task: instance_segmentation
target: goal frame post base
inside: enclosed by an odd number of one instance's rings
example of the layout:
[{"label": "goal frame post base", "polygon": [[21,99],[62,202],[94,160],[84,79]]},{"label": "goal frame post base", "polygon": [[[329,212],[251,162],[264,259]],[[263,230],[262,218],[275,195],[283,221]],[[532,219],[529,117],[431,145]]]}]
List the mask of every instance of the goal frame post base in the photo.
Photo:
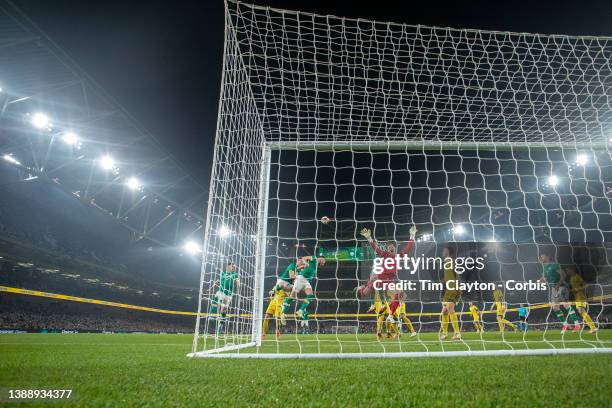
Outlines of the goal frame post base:
[{"label": "goal frame post base", "polygon": [[432,352],[403,352],[381,353],[267,353],[226,353],[224,352],[250,346],[245,344],[231,348],[221,348],[203,352],[189,353],[187,357],[206,358],[253,359],[367,359],[410,358],[438,357],[475,357],[498,356],[528,356],[551,355],[580,354],[591,354],[612,353],[612,348],[608,347],[576,348],[525,349],[484,350],[464,351]]}]

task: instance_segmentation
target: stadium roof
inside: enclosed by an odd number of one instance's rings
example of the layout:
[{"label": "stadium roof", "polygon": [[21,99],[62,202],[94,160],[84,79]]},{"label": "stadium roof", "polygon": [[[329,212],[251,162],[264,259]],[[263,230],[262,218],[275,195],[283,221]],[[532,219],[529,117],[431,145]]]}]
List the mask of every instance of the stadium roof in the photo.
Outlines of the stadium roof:
[{"label": "stadium roof", "polygon": [[23,179],[46,178],[53,181],[68,193],[108,214],[131,231],[136,241],[146,240],[155,245],[176,246],[195,234],[202,228],[208,192],[185,168],[164,149],[153,135],[149,132],[85,72],[55,43],[17,8],[9,2],[0,4],[0,157],[4,157],[4,164],[18,167],[22,172]]}]

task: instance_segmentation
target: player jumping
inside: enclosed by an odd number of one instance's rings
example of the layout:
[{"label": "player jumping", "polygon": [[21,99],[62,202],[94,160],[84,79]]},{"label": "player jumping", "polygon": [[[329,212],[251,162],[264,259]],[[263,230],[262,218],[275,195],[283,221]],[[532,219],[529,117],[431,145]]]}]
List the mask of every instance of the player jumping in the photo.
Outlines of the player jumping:
[{"label": "player jumping", "polygon": [[[372,272],[369,281],[364,285],[357,288],[357,294],[361,297],[371,296],[374,289],[374,283],[378,281],[383,284],[395,282],[398,274],[397,267],[394,261],[390,267],[383,261],[381,265],[383,269],[381,273],[377,274]],[[373,240],[369,229],[365,228],[360,232],[363,237],[367,239],[372,248],[374,249],[378,256],[384,259],[391,258],[395,260],[397,249],[394,243],[388,242],[386,245],[386,250],[381,249]],[[417,227],[413,225],[409,231],[410,239],[405,248],[398,255],[402,257],[407,254],[414,245],[417,231]],[[395,299],[391,304],[391,313],[394,313],[399,305],[399,301]],[[384,302],[386,299],[385,290],[380,290],[379,295]]]},{"label": "player jumping", "polygon": [[311,284],[313,280],[317,275],[317,268],[325,264],[325,258],[321,257],[317,258],[313,256],[303,257],[301,263],[298,262],[297,273],[290,296],[285,298],[282,309],[281,318],[281,322],[284,326],[286,323],[286,315],[293,301],[301,292],[305,293],[306,297],[302,302],[296,314],[298,318],[302,319],[304,314],[307,310],[308,306],[314,298],[313,290]]},{"label": "player jumping", "polygon": [[[554,312],[562,326],[561,334],[564,334],[569,327],[567,323],[567,318],[571,318],[574,325],[574,332],[578,332],[581,328],[574,310],[569,301],[569,291],[565,282],[562,270],[557,262],[553,262],[553,258],[550,254],[542,253],[539,258],[543,268],[543,274],[540,280],[548,283],[550,290],[550,296],[551,308]],[[564,313],[562,307],[567,308],[567,317]]]},{"label": "player jumping", "polygon": [[218,289],[212,301],[212,306],[210,311],[211,315],[219,315],[217,319],[217,327],[216,334],[220,335],[226,319],[227,309],[232,299],[234,292],[239,286],[239,277],[234,264],[228,260],[225,271],[221,272],[218,284]]}]

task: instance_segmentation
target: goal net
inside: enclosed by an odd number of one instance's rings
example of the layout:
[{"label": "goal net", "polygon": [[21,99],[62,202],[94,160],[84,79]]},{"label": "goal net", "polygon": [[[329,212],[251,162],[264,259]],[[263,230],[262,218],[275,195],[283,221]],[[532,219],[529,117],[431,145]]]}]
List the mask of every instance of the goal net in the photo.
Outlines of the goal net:
[{"label": "goal net", "polygon": [[203,249],[199,308],[191,356],[230,357],[372,357],[611,352],[612,336],[607,330],[612,312],[612,151],[612,38],[560,36],[416,26],[278,10],[227,1],[224,60],[211,185]]}]

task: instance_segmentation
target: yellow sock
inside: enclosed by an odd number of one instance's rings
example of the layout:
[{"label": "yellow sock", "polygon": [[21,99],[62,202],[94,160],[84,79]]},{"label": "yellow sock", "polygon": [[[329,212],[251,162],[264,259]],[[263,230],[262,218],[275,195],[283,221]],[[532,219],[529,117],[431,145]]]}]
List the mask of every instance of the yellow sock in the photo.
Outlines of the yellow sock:
[{"label": "yellow sock", "polygon": [[478,324],[478,329],[479,331],[484,332],[484,327],[481,322],[476,323]]},{"label": "yellow sock", "polygon": [[390,334],[391,330],[391,323],[387,321],[385,324],[386,329],[386,333],[389,334]]},{"label": "yellow sock", "polygon": [[391,323],[391,326],[395,334],[399,334],[399,328],[397,323],[393,323],[392,325]]},{"label": "yellow sock", "polygon": [[266,334],[268,329],[269,319],[265,318],[267,319],[264,319],[262,331],[263,334]]},{"label": "yellow sock", "polygon": [[448,328],[449,318],[448,314],[443,313],[442,316],[442,325],[441,329],[444,334],[448,333]]},{"label": "yellow sock", "polygon": [[513,323],[506,319],[503,319],[503,323],[513,328],[513,329],[517,329],[517,326]]},{"label": "yellow sock", "polygon": [[456,312],[454,312],[450,314],[450,319],[451,323],[454,333],[459,333],[458,316]]},{"label": "yellow sock", "polygon": [[596,329],[596,327],[594,323],[589,315],[585,310],[581,315],[584,321],[592,331]]},{"label": "yellow sock", "polygon": [[381,334],[382,332],[382,324],[384,320],[384,317],[380,316],[379,315],[377,322],[377,334]]},{"label": "yellow sock", "polygon": [[498,317],[497,320],[500,332],[504,332],[504,326],[503,319],[500,317]]},{"label": "yellow sock", "polygon": [[404,322],[408,328],[411,333],[414,333],[415,331],[415,330],[409,318],[408,317],[404,317]]}]

